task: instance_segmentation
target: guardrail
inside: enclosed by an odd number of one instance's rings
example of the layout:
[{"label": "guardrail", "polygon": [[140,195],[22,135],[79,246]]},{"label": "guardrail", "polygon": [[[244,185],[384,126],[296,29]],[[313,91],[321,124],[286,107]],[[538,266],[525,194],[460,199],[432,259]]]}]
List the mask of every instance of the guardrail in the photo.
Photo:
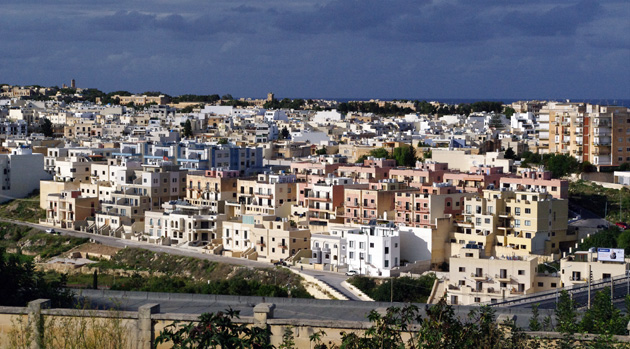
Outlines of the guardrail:
[{"label": "guardrail", "polygon": [[[488,305],[494,307],[500,306],[505,307],[520,305],[554,299],[555,299],[557,294],[563,290],[565,290],[571,294],[583,292],[587,292],[589,287],[588,283],[583,285],[577,285],[559,288],[547,291],[539,292],[521,297],[517,297],[494,303],[490,302],[479,303],[479,305]],[[611,284],[611,279],[604,279],[598,281],[592,282],[590,286],[592,292],[602,289]],[[622,282],[630,282],[630,276],[621,275],[612,278],[613,285],[619,284]]]}]

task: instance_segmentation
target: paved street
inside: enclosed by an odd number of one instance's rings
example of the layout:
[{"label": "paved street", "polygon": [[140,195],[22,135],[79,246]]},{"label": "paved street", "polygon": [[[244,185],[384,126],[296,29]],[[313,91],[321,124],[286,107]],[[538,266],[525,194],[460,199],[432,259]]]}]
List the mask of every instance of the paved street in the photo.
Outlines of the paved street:
[{"label": "paved street", "polygon": [[[130,247],[143,248],[155,252],[162,252],[171,254],[204,259],[217,262],[260,268],[270,268],[274,266],[266,262],[254,261],[246,259],[222,256],[202,253],[192,250],[167,246],[157,245],[105,236],[81,232],[65,229],[56,228],[54,229],[64,235],[85,238],[89,238],[104,245],[121,248]],[[301,272],[315,277],[331,286],[351,300],[359,300],[356,296],[340,285],[347,278],[344,274],[322,271],[304,270],[299,272]],[[49,226],[1,218],[1,221],[28,226],[44,230],[50,228]],[[297,271],[299,268],[293,267]]]}]

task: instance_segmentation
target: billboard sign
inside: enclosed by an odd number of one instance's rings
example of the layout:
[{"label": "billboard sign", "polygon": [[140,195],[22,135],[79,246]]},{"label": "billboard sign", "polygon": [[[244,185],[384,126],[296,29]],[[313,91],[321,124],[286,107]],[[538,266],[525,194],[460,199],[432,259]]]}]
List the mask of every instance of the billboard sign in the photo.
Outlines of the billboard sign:
[{"label": "billboard sign", "polygon": [[598,248],[597,252],[598,260],[599,261],[624,262],[625,262],[624,255],[624,249],[606,248]]}]

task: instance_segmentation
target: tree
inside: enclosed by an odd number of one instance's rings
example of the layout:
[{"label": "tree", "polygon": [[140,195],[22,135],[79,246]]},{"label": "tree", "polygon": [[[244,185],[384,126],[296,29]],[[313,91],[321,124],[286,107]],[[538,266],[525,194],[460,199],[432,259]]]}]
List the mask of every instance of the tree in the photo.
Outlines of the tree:
[{"label": "tree", "polygon": [[280,136],[281,136],[281,139],[289,139],[290,137],[290,133],[286,126],[282,129]]},{"label": "tree", "polygon": [[580,324],[580,330],[587,333],[600,334],[627,335],[627,331],[626,326],[628,322],[621,314],[620,310],[616,308],[612,302],[610,295],[610,289],[606,286],[604,289],[596,293],[593,302],[592,307],[585,312]]},{"label": "tree", "polygon": [[539,304],[533,304],[532,307],[532,316],[530,319],[529,323],[529,327],[530,331],[541,331],[542,329],[542,325],[539,320]]},{"label": "tree", "polygon": [[47,137],[51,137],[54,135],[52,123],[49,119],[45,118],[44,118],[42,123],[41,125],[42,133]]},{"label": "tree", "polygon": [[566,290],[562,290],[559,297],[558,301],[556,305],[555,313],[556,317],[556,331],[564,333],[572,334],[576,332],[578,328],[577,321],[577,313],[575,307],[575,303]]},{"label": "tree", "polygon": [[416,161],[415,148],[412,146],[401,146],[403,147],[398,147],[393,150],[392,156],[396,161],[397,165],[400,166],[414,167]]},{"label": "tree", "polygon": [[218,142],[218,144],[227,144],[229,143],[227,138],[221,138]]},{"label": "tree", "polygon": [[187,119],[184,125],[183,132],[183,136],[186,137],[192,137],[193,135],[192,124],[190,120],[191,119]]},{"label": "tree", "polygon": [[67,306],[72,303],[72,293],[65,288],[66,279],[64,275],[58,280],[47,280],[42,272],[37,272],[32,262],[22,258],[16,254],[6,254],[4,248],[0,248],[0,279],[3,283],[0,287],[0,305],[9,306],[24,306],[31,301],[40,298],[46,298],[51,300],[54,307]]},{"label": "tree", "polygon": [[507,118],[511,118],[511,117],[516,111],[512,107],[506,106],[503,112]]},{"label": "tree", "polygon": [[491,118],[488,126],[491,128],[498,129],[502,129],[504,128],[504,124],[502,122],[501,118],[501,114],[494,114]]},{"label": "tree", "polygon": [[508,147],[505,152],[504,154],[504,158],[507,159],[516,159],[516,155],[512,147]]},{"label": "tree", "polygon": [[232,100],[234,99],[232,95],[230,94],[226,94],[222,96],[221,99],[224,100]]},{"label": "tree", "polygon": [[155,345],[172,342],[174,348],[184,349],[201,348],[274,348],[270,343],[271,330],[267,327],[248,327],[247,324],[240,324],[233,321],[233,319],[239,319],[239,311],[230,309],[224,312],[210,313],[205,313],[201,315],[198,323],[193,322],[180,326],[175,322],[165,327],[158,337],[155,340]]},{"label": "tree", "polygon": [[370,151],[370,156],[377,158],[391,158],[391,155],[388,153],[386,149],[382,148],[378,148]]},{"label": "tree", "polygon": [[325,147],[323,145],[322,148],[316,150],[316,154],[319,155],[326,155],[327,153],[327,151]]}]

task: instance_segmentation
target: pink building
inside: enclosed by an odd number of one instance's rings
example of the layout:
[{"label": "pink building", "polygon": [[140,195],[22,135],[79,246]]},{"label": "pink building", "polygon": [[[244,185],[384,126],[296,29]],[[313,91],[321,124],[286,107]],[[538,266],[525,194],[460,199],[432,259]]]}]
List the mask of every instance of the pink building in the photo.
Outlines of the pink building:
[{"label": "pink building", "polygon": [[502,177],[500,180],[500,188],[508,188],[512,191],[519,190],[534,190],[548,192],[555,198],[562,199],[568,199],[569,184],[567,180],[553,179],[551,171],[544,171],[529,169],[522,171],[519,177]]},{"label": "pink building", "polygon": [[494,188],[498,188],[500,183],[500,179],[507,176],[503,171],[501,167],[496,167],[480,165],[476,167],[472,167],[470,172],[466,173],[454,172],[449,172],[444,175],[444,182],[455,186],[459,190],[466,192],[473,192],[480,193],[489,187]]},{"label": "pink building", "polygon": [[468,197],[473,197],[477,193],[468,193],[458,190],[455,186],[444,183],[435,183],[432,185],[421,186],[417,192],[402,192],[396,193],[395,202],[395,222],[407,225],[408,226],[429,228],[433,226],[436,218],[442,218],[449,213],[455,217],[461,215],[464,207],[464,199]]},{"label": "pink building", "polygon": [[443,182],[444,174],[448,172],[448,165],[445,163],[427,162],[425,163],[418,163],[416,169],[400,168],[395,168],[390,170],[389,174],[390,178],[399,181],[408,183],[411,187],[421,187],[425,185],[430,185],[434,183],[439,183]]}]

